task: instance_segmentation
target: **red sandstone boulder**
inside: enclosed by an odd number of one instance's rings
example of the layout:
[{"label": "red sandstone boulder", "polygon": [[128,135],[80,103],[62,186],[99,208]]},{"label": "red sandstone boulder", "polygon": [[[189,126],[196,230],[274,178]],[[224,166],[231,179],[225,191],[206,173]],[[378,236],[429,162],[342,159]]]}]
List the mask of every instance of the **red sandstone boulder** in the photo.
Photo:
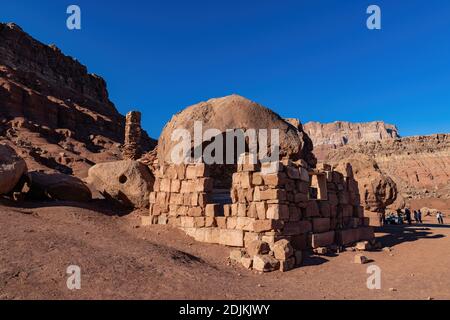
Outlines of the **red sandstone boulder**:
[{"label": "red sandstone boulder", "polygon": [[149,197],[150,193],[153,189],[154,178],[148,167],[138,162],[129,160],[120,161],[97,164],[90,169],[88,175],[87,182],[100,192],[105,198],[117,201],[126,207],[139,208],[149,207]]},{"label": "red sandstone boulder", "polygon": [[339,162],[335,166],[336,170],[342,172],[346,172],[347,164],[350,163],[353,169],[353,174],[358,183],[359,192],[361,196],[362,204],[367,210],[376,211],[380,209],[384,209],[396,201],[398,194],[396,183],[389,177],[383,174],[374,160],[363,154],[359,154],[347,158]]},{"label": "red sandstone boulder", "polygon": [[27,172],[27,166],[25,162],[22,158],[18,156],[16,152],[9,146],[0,144],[0,194],[7,194],[14,190],[14,189],[23,175]]},{"label": "red sandstone boulder", "polygon": [[84,182],[75,177],[59,173],[50,173],[50,174],[38,172],[32,172],[29,174],[30,182],[29,191],[26,195],[30,198],[39,200],[48,199],[64,201],[85,202],[89,201],[92,198],[90,190]]},{"label": "red sandstone boulder", "polygon": [[303,131],[300,126],[296,127],[286,121],[273,111],[247,99],[238,95],[232,95],[226,97],[213,99],[191,106],[174,116],[170,122],[166,125],[160,137],[158,144],[158,158],[161,163],[172,163],[172,152],[178,141],[172,141],[172,135],[176,130],[181,129],[187,130],[190,134],[192,148],[194,148],[194,125],[197,121],[202,123],[203,132],[209,129],[216,129],[224,134],[227,130],[234,129],[238,129],[247,130],[252,129],[257,130],[264,129],[268,130],[275,129],[279,129],[280,145],[280,157],[288,157],[295,160],[299,159],[303,159],[308,162],[311,166],[315,166],[316,162],[315,158],[311,151],[313,147],[310,139]]}]

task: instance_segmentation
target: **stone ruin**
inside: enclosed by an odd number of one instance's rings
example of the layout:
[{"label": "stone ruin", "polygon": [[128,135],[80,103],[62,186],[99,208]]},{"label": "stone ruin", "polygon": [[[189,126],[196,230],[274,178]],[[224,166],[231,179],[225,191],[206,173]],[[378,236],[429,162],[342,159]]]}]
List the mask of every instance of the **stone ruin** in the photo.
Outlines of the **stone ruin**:
[{"label": "stone ruin", "polygon": [[131,111],[126,115],[125,132],[125,140],[124,145],[122,150],[122,154],[125,159],[138,160],[142,155],[142,151],[140,147],[141,143],[142,132],[141,125],[141,113],[136,111]]},{"label": "stone ruin", "polygon": [[[232,96],[220,99],[214,99],[189,108],[174,117],[166,126],[159,141],[158,158],[154,164],[158,169],[154,171],[155,177],[154,189],[150,196],[150,207],[148,215],[142,216],[143,225],[161,224],[180,228],[197,241],[233,247],[231,258],[241,263],[247,268],[265,272],[277,270],[286,271],[302,264],[304,253],[313,250],[321,254],[330,249],[352,245],[360,241],[374,241],[374,231],[369,225],[369,219],[364,217],[364,210],[360,203],[360,193],[350,165],[345,168],[345,172],[335,172],[331,166],[324,164],[316,165],[308,139],[300,124],[296,127],[282,119],[271,111],[239,96]],[[271,127],[279,127],[283,133],[280,143],[282,149],[277,172],[265,174],[266,163],[253,164],[248,153],[240,155],[240,159],[247,160],[235,165],[208,165],[204,163],[173,164],[168,156],[171,144],[168,139],[175,128],[190,128],[195,120],[202,118],[206,127],[215,126],[222,130],[219,121],[233,128],[264,128],[270,122]]]}]

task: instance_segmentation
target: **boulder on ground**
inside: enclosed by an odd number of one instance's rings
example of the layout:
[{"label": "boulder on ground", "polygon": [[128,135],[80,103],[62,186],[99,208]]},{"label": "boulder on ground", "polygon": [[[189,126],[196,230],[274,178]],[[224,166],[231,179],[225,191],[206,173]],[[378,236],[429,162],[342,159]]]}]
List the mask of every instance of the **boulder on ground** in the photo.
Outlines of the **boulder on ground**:
[{"label": "boulder on ground", "polygon": [[391,178],[383,174],[374,160],[363,154],[356,154],[336,164],[334,169],[343,173],[349,162],[351,164],[355,178],[358,182],[359,190],[363,206],[368,210],[376,212],[377,210],[384,209],[392,204],[396,201],[398,194],[397,185]]},{"label": "boulder on ground", "polygon": [[92,199],[91,191],[83,181],[75,177],[59,173],[52,173],[30,172],[29,174],[30,182],[29,189],[27,196],[32,199],[41,200],[48,199],[64,201],[86,202]]},{"label": "boulder on ground", "polygon": [[269,255],[258,255],[253,258],[253,269],[260,272],[270,272],[278,270],[280,267],[280,262],[276,259],[273,257]]},{"label": "boulder on ground", "polygon": [[87,182],[100,192],[105,198],[116,201],[127,207],[136,208],[143,208],[149,206],[149,196],[153,188],[154,178],[148,167],[136,161],[130,160],[118,161],[98,164],[90,168],[88,175]]},{"label": "boulder on ground", "polygon": [[19,182],[21,178],[27,171],[27,166],[24,160],[20,157],[17,154],[12,148],[6,145],[0,144],[0,194],[6,194],[11,193]]}]

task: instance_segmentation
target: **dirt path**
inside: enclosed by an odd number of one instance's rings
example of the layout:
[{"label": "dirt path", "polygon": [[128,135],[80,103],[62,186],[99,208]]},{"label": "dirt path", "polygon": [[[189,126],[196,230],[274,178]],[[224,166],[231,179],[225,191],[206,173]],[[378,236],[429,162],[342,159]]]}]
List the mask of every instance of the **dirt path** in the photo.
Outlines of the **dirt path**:
[{"label": "dirt path", "polygon": [[[26,207],[12,208],[0,204],[0,299],[246,299],[428,299],[450,299],[450,228],[432,225],[407,227],[392,227],[377,235],[384,244],[394,247],[392,252],[371,252],[366,254],[382,271],[382,290],[367,290],[367,266],[351,264],[355,253],[346,252],[334,257],[312,257],[307,259],[306,266],[284,274],[278,272],[260,275],[237,266],[226,265],[229,249],[219,246],[196,243],[180,231],[163,227],[138,228],[139,221],[136,213],[122,217],[100,202],[84,208],[76,207],[70,204],[30,204]],[[74,292],[67,289],[66,282],[68,276],[65,271],[69,265],[79,265],[82,271],[82,289]]]}]

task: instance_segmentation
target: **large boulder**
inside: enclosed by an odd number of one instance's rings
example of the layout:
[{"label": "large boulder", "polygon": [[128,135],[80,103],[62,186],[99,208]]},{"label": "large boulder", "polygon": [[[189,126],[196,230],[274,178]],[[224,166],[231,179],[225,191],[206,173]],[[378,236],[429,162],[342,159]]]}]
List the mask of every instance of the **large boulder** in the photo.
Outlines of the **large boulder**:
[{"label": "large boulder", "polygon": [[[233,95],[225,97],[213,99],[189,107],[174,116],[167,124],[163,130],[158,143],[158,158],[161,163],[173,163],[171,155],[175,147],[180,141],[173,141],[172,136],[176,131],[181,129],[189,132],[191,140],[191,148],[194,149],[198,147],[194,142],[195,122],[201,122],[203,131],[202,133],[209,129],[217,129],[223,136],[228,130],[241,129],[244,131],[254,129],[257,133],[262,129],[268,130],[269,136],[272,129],[279,130],[280,157],[283,158],[287,157],[294,160],[303,159],[312,166],[316,166],[316,161],[312,151],[312,142],[300,126],[296,127],[282,118],[277,114],[271,110],[245,98],[238,95]],[[258,143],[265,143],[262,140]]]},{"label": "large boulder", "polygon": [[0,144],[0,194],[7,194],[13,191],[16,186],[19,182],[21,178],[27,171],[27,166],[24,160],[20,157],[17,154],[12,148],[6,145]]},{"label": "large boulder", "polygon": [[75,177],[59,173],[53,173],[29,172],[30,183],[27,195],[29,198],[37,200],[43,200],[48,199],[64,201],[86,202],[92,199],[91,191],[83,181]]},{"label": "large boulder", "polygon": [[150,193],[153,189],[154,178],[148,167],[136,161],[130,160],[118,161],[98,164],[90,168],[88,175],[87,182],[100,192],[105,198],[119,202],[126,207],[139,208],[143,208],[149,206],[149,197]]},{"label": "large boulder", "polygon": [[362,204],[366,209],[375,212],[391,205],[395,202],[398,196],[397,184],[389,177],[383,174],[375,161],[366,155],[362,154],[355,154],[341,161],[335,165],[335,169],[340,172],[345,172],[348,163],[350,163],[353,169],[353,173],[355,178],[358,182],[359,191],[361,196]]}]

